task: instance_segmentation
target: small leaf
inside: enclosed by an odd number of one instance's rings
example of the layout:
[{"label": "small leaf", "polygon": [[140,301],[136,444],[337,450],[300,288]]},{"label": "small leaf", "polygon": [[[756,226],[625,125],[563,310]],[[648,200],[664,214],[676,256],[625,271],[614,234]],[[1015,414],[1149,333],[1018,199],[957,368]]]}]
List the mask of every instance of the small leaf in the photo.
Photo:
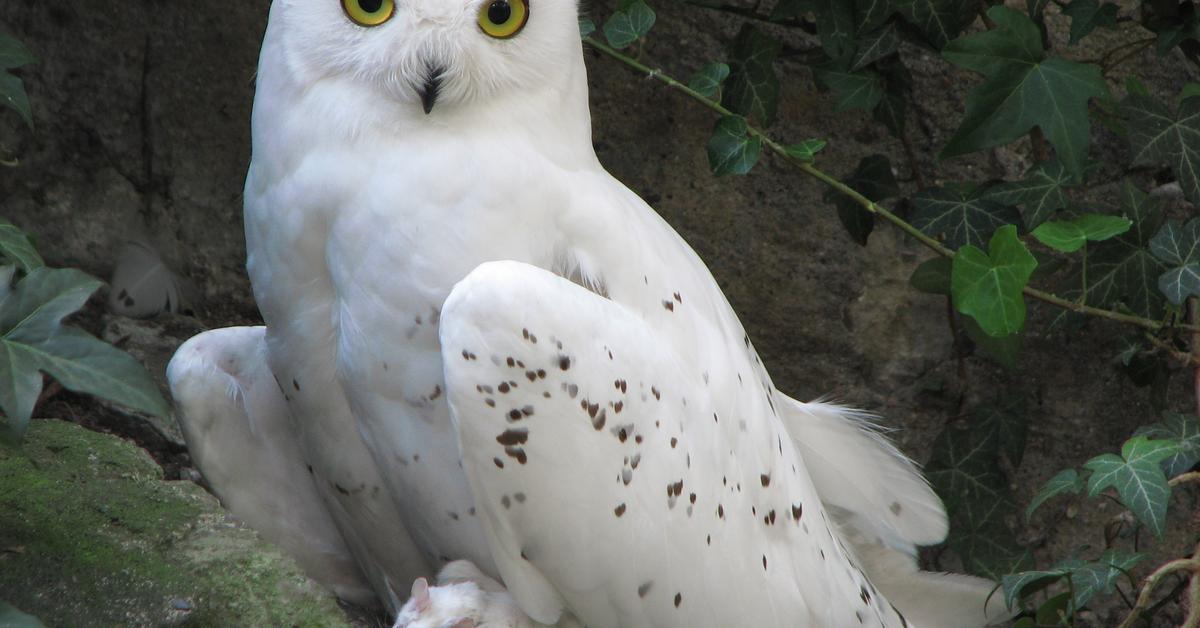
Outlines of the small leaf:
[{"label": "small leaf", "polygon": [[998,25],[995,29],[962,37],[948,44],[942,55],[952,63],[985,75],[987,80],[968,95],[965,116],[958,130],[943,149],[940,157],[948,158],[1012,142],[1029,132],[1034,126],[1039,126],[1056,151],[1058,158],[1070,173],[1082,173],[1090,138],[1088,100],[1109,93],[1098,66],[1081,64],[1056,57],[1046,59],[1037,25],[1027,15],[998,4],[986,13]]},{"label": "small leaf", "polygon": [[984,198],[1008,205],[1024,205],[1023,219],[1026,229],[1033,229],[1067,205],[1067,196],[1063,188],[1071,183],[1072,177],[1057,159],[1037,164],[1028,171],[1023,180],[1015,182],[1006,182],[992,187],[984,194]]},{"label": "small leaf", "polygon": [[[1158,286],[1158,278],[1168,268],[1146,249],[1146,245],[1162,224],[1163,216],[1158,202],[1126,181],[1119,195],[1124,215],[1133,223],[1128,232],[1089,248],[1087,280],[1087,305],[1104,308],[1122,307],[1140,316],[1157,319],[1163,316],[1164,297]],[[1072,280],[1078,282],[1082,277],[1077,272]]]},{"label": "small leaf", "polygon": [[1128,231],[1133,223],[1127,218],[1097,214],[1086,214],[1067,221],[1053,221],[1042,224],[1032,232],[1033,236],[1046,246],[1062,252],[1073,252],[1078,250],[1088,241],[1104,241]]},{"label": "small leaf", "polygon": [[33,128],[32,110],[21,79],[14,75],[4,72],[0,72],[0,104],[16,111],[25,122],[28,127]]},{"label": "small leaf", "polygon": [[1096,595],[1113,593],[1116,582],[1146,556],[1139,553],[1128,554],[1111,549],[1105,551],[1097,560],[1071,567],[1070,574],[1074,595],[1074,605],[1076,609],[1083,607]]},{"label": "small leaf", "polygon": [[23,272],[28,273],[37,268],[44,266],[44,262],[24,232],[0,218],[0,254],[18,265]]},{"label": "small leaf", "polygon": [[952,293],[955,306],[960,312],[972,316],[986,333],[993,336],[1003,336],[1019,332],[1024,324],[1026,308],[1022,291],[1038,263],[1017,236],[1016,227],[1006,224],[995,232],[989,244],[988,254],[971,245],[962,247],[954,259],[952,271]]},{"label": "small leaf", "polygon": [[5,601],[0,600],[0,625],[4,628],[45,628],[44,624],[34,616],[25,613]]},{"label": "small leaf", "polygon": [[[861,160],[856,169],[846,180],[846,184],[875,203],[899,195],[899,188],[892,172],[889,160],[884,155],[871,155]],[[824,199],[835,204],[839,219],[853,240],[860,245],[865,245],[874,225],[874,215],[853,199],[831,188],[824,194]]]},{"label": "small leaf", "polygon": [[817,24],[817,32],[822,48],[828,57],[835,59],[846,59],[855,49],[855,8],[853,3],[845,0],[814,0],[814,13]]},{"label": "small leaf", "polygon": [[688,87],[708,99],[718,99],[722,84],[730,74],[730,67],[723,63],[710,63],[697,72],[689,81]]},{"label": "small leaf", "polygon": [[1073,0],[1062,12],[1071,18],[1070,38],[1069,44],[1073,45],[1099,27],[1114,28],[1117,23],[1118,6],[1110,3],[1102,3],[1097,0]]},{"label": "small leaf", "polygon": [[761,139],[748,133],[748,125],[745,118],[740,116],[726,116],[719,119],[707,147],[709,163],[713,173],[718,176],[729,174],[743,175],[749,172],[758,160],[761,150]]},{"label": "small leaf", "polygon": [[885,85],[881,75],[871,70],[846,71],[838,69],[833,63],[813,68],[814,79],[820,87],[833,91],[836,96],[835,111],[839,112],[854,109],[870,111],[876,107],[884,95]]},{"label": "small leaf", "polygon": [[1075,469],[1067,469],[1057,474],[1048,481],[1032,499],[1026,510],[1026,520],[1030,519],[1035,510],[1050,499],[1061,494],[1070,493],[1078,494],[1084,487],[1084,478],[1079,475]]},{"label": "small leaf", "polygon": [[1018,359],[1022,338],[1021,333],[1015,333],[1002,336],[993,336],[986,333],[972,317],[964,317],[964,324],[965,331],[971,340],[982,353],[1003,367],[1011,371],[1017,369]]},{"label": "small leaf", "polygon": [[10,438],[19,438],[27,426],[36,400],[42,388],[41,370],[53,377],[69,390],[95,395],[141,410],[166,417],[170,410],[153,380],[141,365],[130,356],[76,328],[61,325],[62,319],[81,308],[101,282],[74,269],[52,269],[41,267],[30,272],[0,303],[0,342],[4,349],[0,354],[0,407],[8,419],[0,427]]},{"label": "small leaf", "polygon": [[919,30],[934,48],[940,50],[951,40],[958,36],[967,25],[974,20],[976,13],[976,3],[969,0],[900,0],[894,5],[905,19]]},{"label": "small leaf", "polygon": [[22,43],[13,37],[0,33],[0,70],[8,70],[31,64],[36,63],[36,59]]},{"label": "small leaf", "polygon": [[722,104],[734,113],[755,118],[763,125],[770,125],[774,119],[777,108],[780,84],[773,65],[782,45],[773,38],[749,25],[743,25],[734,41],[730,51],[731,72],[722,94]]},{"label": "small leaf", "polygon": [[1194,83],[1185,84],[1177,98],[1177,104],[1181,104],[1186,100],[1190,98],[1200,97],[1200,84]]},{"label": "small leaf", "polygon": [[952,260],[940,256],[923,262],[915,269],[909,280],[910,285],[919,291],[931,294],[937,294],[949,296],[951,292],[951,274]]},{"label": "small leaf", "polygon": [[643,0],[634,0],[625,8],[614,13],[604,25],[604,34],[610,45],[617,49],[626,48],[649,33],[656,20],[656,14]]},{"label": "small leaf", "polygon": [[979,190],[968,192],[946,188],[933,188],[920,191],[912,198],[916,209],[911,223],[926,234],[936,237],[943,234],[947,246],[954,250],[964,245],[984,246],[987,240],[996,229],[1006,224],[1013,224],[1020,221],[1020,215],[1014,208],[986,199]]},{"label": "small leaf", "polygon": [[1177,114],[1173,114],[1163,103],[1150,96],[1132,94],[1122,103],[1122,111],[1129,121],[1129,139],[1133,155],[1133,165],[1156,165],[1163,163],[1170,165],[1187,199],[1194,204],[1200,205],[1200,98],[1187,98],[1180,104]]},{"label": "small leaf", "polygon": [[806,13],[814,11],[814,0],[780,0],[774,7],[771,12],[768,19],[773,22],[781,22],[796,18]]},{"label": "small leaf", "polygon": [[850,71],[857,71],[883,58],[896,53],[901,40],[894,24],[888,24],[873,33],[865,34],[858,42],[858,48],[854,56]]},{"label": "small leaf", "polygon": [[1177,452],[1164,460],[1162,464],[1167,477],[1171,478],[1189,471],[1200,461],[1200,420],[1195,415],[1171,413],[1164,413],[1162,422],[1139,428],[1135,433],[1152,439],[1173,441],[1177,446]]},{"label": "small leaf", "polygon": [[827,145],[826,141],[818,139],[809,139],[797,144],[789,145],[785,147],[786,153],[790,156],[805,162],[813,162],[815,155]]},{"label": "small leaf", "polygon": [[1052,569],[1050,570],[1028,571],[1006,575],[1002,580],[1002,588],[1006,605],[1010,608],[1014,608],[1019,597],[1032,594],[1065,577],[1068,571],[1063,569]]},{"label": "small leaf", "polygon": [[913,80],[911,74],[904,65],[893,57],[883,59],[876,63],[876,69],[881,73],[885,87],[884,94],[871,114],[873,118],[884,125],[894,137],[903,138],[906,124],[906,110]]},{"label": "small leaf", "polygon": [[581,38],[585,38],[587,37],[596,31],[596,25],[592,19],[584,17],[580,17],[578,20],[579,29]]},{"label": "small leaf", "polygon": [[1158,287],[1167,298],[1176,305],[1181,305],[1188,296],[1200,296],[1200,218],[1194,218],[1182,227],[1175,221],[1168,221],[1150,241],[1150,251],[1158,258],[1172,267],[1158,278]]},{"label": "small leaf", "polygon": [[1168,501],[1171,491],[1160,463],[1177,452],[1177,445],[1171,441],[1151,440],[1144,436],[1134,436],[1124,443],[1121,455],[1104,454],[1091,459],[1083,465],[1093,472],[1088,482],[1089,496],[1095,497],[1102,490],[1109,487],[1115,488],[1122,503],[1158,537],[1162,538]]}]

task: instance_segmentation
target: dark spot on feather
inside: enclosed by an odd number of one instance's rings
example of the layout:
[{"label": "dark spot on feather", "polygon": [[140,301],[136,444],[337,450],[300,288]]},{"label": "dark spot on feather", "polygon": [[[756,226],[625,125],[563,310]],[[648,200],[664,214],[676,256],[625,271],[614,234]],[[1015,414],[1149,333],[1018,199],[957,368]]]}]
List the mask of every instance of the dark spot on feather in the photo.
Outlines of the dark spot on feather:
[{"label": "dark spot on feather", "polygon": [[496,441],[501,444],[507,446],[527,443],[528,435],[528,429],[508,429],[496,437]]},{"label": "dark spot on feather", "polygon": [[624,513],[626,509],[626,503],[622,503],[614,509],[614,513],[616,517],[621,517]]},{"label": "dark spot on feather", "polygon": [[681,593],[676,593],[675,597],[674,598],[674,606],[677,608],[681,605],[682,597]]},{"label": "dark spot on feather", "polygon": [[494,461],[495,465],[499,468],[503,469],[504,468],[504,464],[502,460],[495,456]]}]

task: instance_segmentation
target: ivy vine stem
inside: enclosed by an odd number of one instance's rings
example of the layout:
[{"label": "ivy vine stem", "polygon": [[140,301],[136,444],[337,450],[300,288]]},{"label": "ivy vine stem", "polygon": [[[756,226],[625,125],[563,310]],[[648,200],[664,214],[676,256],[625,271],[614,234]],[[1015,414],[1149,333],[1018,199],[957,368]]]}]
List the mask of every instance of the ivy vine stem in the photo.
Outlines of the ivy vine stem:
[{"label": "ivy vine stem", "polygon": [[[1161,566],[1145,578],[1145,583],[1139,595],[1135,606],[1121,623],[1119,628],[1131,628],[1142,613],[1148,608],[1153,591],[1162,578],[1177,571],[1192,571],[1190,589],[1193,596],[1197,596],[1200,588],[1197,584],[1200,580],[1200,545],[1197,546],[1191,558],[1173,560]],[[1189,608],[1189,613],[1184,625],[1193,627],[1200,623],[1200,608],[1194,605]]]},{"label": "ivy vine stem", "polygon": [[[802,160],[789,154],[784,146],[753,125],[747,125],[747,132],[785,161],[850,198],[871,213],[877,215],[939,254],[950,259],[955,258],[955,252],[887,209],[877,204],[841,181],[817,168],[813,163]],[[737,115],[726,107],[696,91],[658,68],[654,68],[625,54],[594,37],[588,36],[583,38],[584,42],[603,54],[632,68],[643,74],[676,90],[723,116]],[[1078,303],[1041,290],[1025,286],[1023,291],[1026,296],[1080,314],[1097,317],[1144,328],[1153,331],[1159,331],[1165,327],[1163,322]],[[1200,326],[1190,324],[1176,323],[1174,327],[1200,333]]]}]

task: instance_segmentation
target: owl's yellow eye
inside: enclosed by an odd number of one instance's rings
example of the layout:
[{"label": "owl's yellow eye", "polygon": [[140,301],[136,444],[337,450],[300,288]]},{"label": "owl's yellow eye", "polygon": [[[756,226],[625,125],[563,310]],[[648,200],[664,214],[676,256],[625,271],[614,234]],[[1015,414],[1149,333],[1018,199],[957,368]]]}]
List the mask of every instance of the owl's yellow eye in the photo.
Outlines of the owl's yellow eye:
[{"label": "owl's yellow eye", "polygon": [[478,24],[484,33],[494,38],[503,39],[512,37],[522,30],[528,18],[529,10],[526,0],[484,0],[478,15]]},{"label": "owl's yellow eye", "polygon": [[357,24],[367,27],[377,26],[384,23],[392,17],[394,10],[394,0],[342,0],[343,9],[349,18]]}]

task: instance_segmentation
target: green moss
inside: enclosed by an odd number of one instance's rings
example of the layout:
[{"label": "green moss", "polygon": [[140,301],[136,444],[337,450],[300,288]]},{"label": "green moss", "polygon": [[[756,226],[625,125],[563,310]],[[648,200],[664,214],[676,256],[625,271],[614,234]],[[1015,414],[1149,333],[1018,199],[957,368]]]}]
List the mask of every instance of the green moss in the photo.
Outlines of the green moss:
[{"label": "green moss", "polygon": [[160,468],[141,450],[126,441],[58,421],[34,421],[21,450],[0,448],[0,587],[8,601],[52,625],[175,624],[214,625],[339,625],[347,622],[332,596],[300,573],[294,563],[263,543],[253,532],[228,520],[215,499],[190,482],[163,482]]}]

